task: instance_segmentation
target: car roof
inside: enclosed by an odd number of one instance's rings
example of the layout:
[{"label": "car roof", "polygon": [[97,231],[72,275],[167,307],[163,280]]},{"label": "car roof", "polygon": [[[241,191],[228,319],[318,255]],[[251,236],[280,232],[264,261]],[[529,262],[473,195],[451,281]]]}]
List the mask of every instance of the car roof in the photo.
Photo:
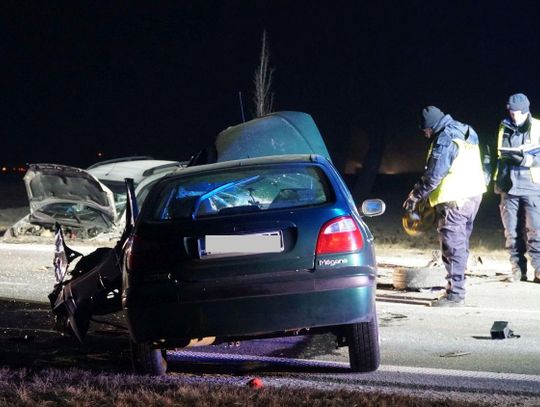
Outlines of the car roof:
[{"label": "car roof", "polygon": [[140,183],[143,179],[152,175],[161,174],[172,172],[186,165],[187,164],[177,161],[146,159],[139,159],[135,160],[118,160],[106,161],[102,163],[97,163],[91,166],[87,171],[101,181],[118,182],[123,183],[125,178],[132,178],[135,184]]},{"label": "car roof", "polygon": [[226,169],[251,165],[268,165],[281,164],[304,163],[329,163],[330,161],[325,157],[315,154],[282,154],[284,155],[279,155],[233,160],[209,164],[199,165],[184,168],[182,171],[174,174],[170,174],[170,176],[187,176],[203,172]]}]

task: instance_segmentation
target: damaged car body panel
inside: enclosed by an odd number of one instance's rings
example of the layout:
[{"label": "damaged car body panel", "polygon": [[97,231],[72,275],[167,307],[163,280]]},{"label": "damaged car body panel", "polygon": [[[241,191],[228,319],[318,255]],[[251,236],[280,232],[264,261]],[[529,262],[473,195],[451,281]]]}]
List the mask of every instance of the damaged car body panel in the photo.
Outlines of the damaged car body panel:
[{"label": "damaged car body panel", "polygon": [[[53,262],[56,281],[53,291],[49,295],[49,299],[56,321],[55,328],[59,331],[73,335],[83,343],[92,315],[105,315],[122,310],[120,293],[121,285],[121,263],[124,247],[133,227],[138,211],[132,179],[126,179],[125,184],[129,204],[126,207],[126,224],[122,236],[113,248],[102,247],[85,256],[66,245],[61,226],[56,223],[55,240],[55,250]],[[70,263],[80,258],[71,271],[69,271]]]},{"label": "damaged car body panel", "polygon": [[39,235],[47,231],[53,231],[56,223],[61,224],[68,235],[84,239],[94,238],[102,234],[110,233],[118,239],[124,227],[124,212],[126,205],[126,195],[124,181],[127,177],[132,179],[138,199],[142,203],[150,185],[161,177],[185,167],[187,163],[163,160],[155,160],[149,157],[129,157],[101,162],[93,165],[86,170],[58,164],[30,164],[24,179],[31,213],[18,221],[6,232],[6,237],[15,237],[25,235]]},{"label": "damaged car body panel", "polygon": [[111,192],[104,188],[102,183],[98,181],[96,177],[85,171],[74,167],[52,164],[30,164],[24,178],[25,185],[27,190],[31,212],[41,209],[47,201],[61,200],[78,202],[79,201],[87,203],[97,208],[108,216],[113,221],[116,216],[116,212],[114,206],[114,201]]},{"label": "damaged car body panel", "polygon": [[28,216],[28,222],[32,224],[52,228],[55,223],[59,223],[69,228],[85,230],[89,236],[94,236],[113,227],[116,220],[117,214],[112,192],[92,175],[85,171],[78,168],[53,164],[30,164],[28,169],[23,179],[25,184],[29,200],[30,212]]},{"label": "damaged car body panel", "polygon": [[190,166],[211,163],[248,158],[288,154],[318,154],[331,161],[330,155],[319,131],[311,115],[301,112],[289,111],[271,113],[265,116],[227,128],[219,133],[212,144],[198,153],[191,161]]}]

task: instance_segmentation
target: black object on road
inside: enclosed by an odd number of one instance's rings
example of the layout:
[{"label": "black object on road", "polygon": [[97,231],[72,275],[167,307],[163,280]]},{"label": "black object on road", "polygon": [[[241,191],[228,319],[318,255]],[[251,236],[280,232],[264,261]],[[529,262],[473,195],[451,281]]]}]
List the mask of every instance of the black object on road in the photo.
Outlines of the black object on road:
[{"label": "black object on road", "polygon": [[510,329],[507,321],[495,321],[492,326],[491,329],[491,338],[494,339],[503,339],[515,337],[517,338],[521,337],[519,335],[515,335],[513,331]]}]

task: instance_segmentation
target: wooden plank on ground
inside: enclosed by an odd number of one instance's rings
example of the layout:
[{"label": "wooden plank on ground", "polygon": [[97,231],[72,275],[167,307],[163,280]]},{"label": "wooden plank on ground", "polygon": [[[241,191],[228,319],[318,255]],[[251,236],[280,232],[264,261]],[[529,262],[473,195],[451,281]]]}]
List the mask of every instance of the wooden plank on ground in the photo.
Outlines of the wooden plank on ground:
[{"label": "wooden plank on ground", "polygon": [[382,298],[378,296],[377,296],[375,301],[384,302],[399,303],[413,305],[421,305],[432,306],[437,300],[417,300],[402,298],[392,298],[388,297]]},{"label": "wooden plank on ground", "polygon": [[445,290],[443,289],[432,291],[431,290],[425,291],[407,291],[387,289],[378,288],[376,292],[376,300],[386,302],[395,302],[411,304],[430,305],[437,301],[445,296]]}]

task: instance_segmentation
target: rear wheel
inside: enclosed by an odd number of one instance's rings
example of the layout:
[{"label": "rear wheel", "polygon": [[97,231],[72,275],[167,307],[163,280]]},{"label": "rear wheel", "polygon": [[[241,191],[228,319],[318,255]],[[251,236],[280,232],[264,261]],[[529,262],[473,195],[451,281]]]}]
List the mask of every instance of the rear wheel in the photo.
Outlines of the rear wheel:
[{"label": "rear wheel", "polygon": [[349,349],[349,357],[351,369],[355,372],[369,372],[374,371],[379,367],[380,361],[380,354],[378,328],[377,318],[375,316],[371,321],[354,324],[348,326],[347,337],[347,341]]},{"label": "rear wheel", "polygon": [[132,343],[132,358],[134,369],[137,373],[157,376],[165,374],[167,369],[166,352],[164,349],[154,348],[151,343],[146,342],[141,344]]}]

